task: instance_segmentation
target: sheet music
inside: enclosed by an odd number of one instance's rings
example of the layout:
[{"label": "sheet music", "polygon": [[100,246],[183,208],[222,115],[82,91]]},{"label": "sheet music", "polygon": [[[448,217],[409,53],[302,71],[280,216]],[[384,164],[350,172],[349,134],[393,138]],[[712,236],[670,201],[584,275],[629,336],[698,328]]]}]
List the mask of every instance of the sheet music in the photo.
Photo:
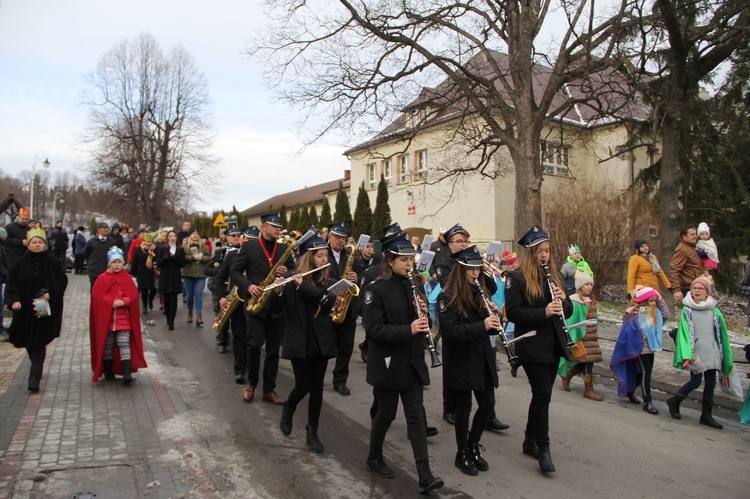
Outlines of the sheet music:
[{"label": "sheet music", "polygon": [[429,271],[430,266],[431,266],[435,256],[435,252],[426,250],[421,253],[419,261],[416,265],[416,272],[419,273]]},{"label": "sheet music", "polygon": [[347,279],[341,279],[329,287],[327,291],[335,296],[337,296],[341,294],[347,290],[354,285],[352,282]]},{"label": "sheet music", "polygon": [[489,262],[498,261],[498,257],[500,250],[502,244],[498,241],[490,241],[487,252],[486,260]]},{"label": "sheet music", "polygon": [[362,251],[370,241],[370,236],[366,234],[362,234],[359,238],[356,246],[356,250]]}]

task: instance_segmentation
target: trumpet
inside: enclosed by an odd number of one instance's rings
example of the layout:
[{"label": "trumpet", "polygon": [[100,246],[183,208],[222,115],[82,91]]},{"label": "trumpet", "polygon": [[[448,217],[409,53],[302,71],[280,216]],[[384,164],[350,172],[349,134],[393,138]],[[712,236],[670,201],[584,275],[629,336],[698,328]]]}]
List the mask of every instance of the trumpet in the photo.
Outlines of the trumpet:
[{"label": "trumpet", "polygon": [[326,264],[319,267],[303,273],[299,274],[293,274],[292,276],[288,277],[281,281],[272,284],[263,288],[263,293],[285,285],[293,280],[295,276],[305,276],[321,270],[330,266],[330,263],[326,263]]},{"label": "trumpet", "polygon": [[492,316],[499,317],[501,325],[498,331],[498,335],[504,348],[505,348],[509,363],[512,365],[519,360],[511,346],[511,344],[508,339],[502,326],[502,320],[498,314],[492,310],[489,300],[482,286],[478,279],[475,279],[474,282],[480,293],[483,302],[487,311]]},{"label": "trumpet", "polygon": [[[412,292],[414,305],[416,310],[417,315],[420,319],[425,317],[420,305],[420,299],[417,290],[415,278],[413,273],[410,270],[407,274],[410,284]],[[434,342],[431,333],[425,333],[428,345],[428,349],[431,359],[431,366],[433,369],[442,365]]]}]

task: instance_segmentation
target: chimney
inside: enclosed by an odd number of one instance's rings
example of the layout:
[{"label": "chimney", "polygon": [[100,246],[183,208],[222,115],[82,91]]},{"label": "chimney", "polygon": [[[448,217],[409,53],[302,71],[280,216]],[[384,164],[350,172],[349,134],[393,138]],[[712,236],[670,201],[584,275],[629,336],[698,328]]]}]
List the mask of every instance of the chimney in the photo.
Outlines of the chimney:
[{"label": "chimney", "polygon": [[342,180],[346,181],[350,180],[351,176],[351,171],[350,169],[346,169],[345,171],[344,169],[344,179]]}]

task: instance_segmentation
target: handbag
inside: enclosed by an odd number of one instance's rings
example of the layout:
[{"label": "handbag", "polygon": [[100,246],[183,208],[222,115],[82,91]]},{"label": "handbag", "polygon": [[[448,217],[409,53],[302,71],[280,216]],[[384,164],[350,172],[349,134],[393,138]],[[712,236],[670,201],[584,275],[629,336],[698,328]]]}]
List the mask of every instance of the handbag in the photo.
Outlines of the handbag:
[{"label": "handbag", "polygon": [[739,375],[734,365],[728,376],[720,375],[719,384],[721,389],[725,394],[742,399],[743,397],[743,391]]},{"label": "handbag", "polygon": [[585,347],[582,340],[578,340],[573,344],[568,347],[571,354],[574,359],[581,358],[587,354]]}]

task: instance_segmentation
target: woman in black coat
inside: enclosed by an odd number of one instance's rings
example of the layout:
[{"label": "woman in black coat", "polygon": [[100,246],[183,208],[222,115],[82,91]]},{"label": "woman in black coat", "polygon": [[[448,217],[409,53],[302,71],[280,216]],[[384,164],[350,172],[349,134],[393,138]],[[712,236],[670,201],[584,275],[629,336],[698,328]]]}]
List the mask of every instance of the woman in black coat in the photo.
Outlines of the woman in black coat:
[{"label": "woman in black coat", "polygon": [[[28,382],[28,391],[38,392],[42,374],[42,369],[46,354],[46,345],[59,336],[62,324],[64,293],[68,282],[64,270],[57,259],[46,248],[46,235],[43,229],[33,229],[27,233],[27,251],[16,260],[10,270],[5,290],[5,303],[13,312],[12,322],[9,331],[9,340],[17,348],[26,348],[31,364]],[[49,308],[45,313],[46,304]]]},{"label": "woman in black coat", "polygon": [[[465,474],[475,476],[481,471],[487,471],[490,465],[481,457],[479,441],[490,420],[495,403],[494,389],[498,386],[498,376],[495,367],[495,356],[490,341],[489,335],[497,335],[501,325],[497,307],[489,298],[490,294],[485,284],[482,259],[476,245],[454,254],[454,264],[447,280],[445,289],[440,293],[437,303],[440,320],[440,329],[444,343],[443,354],[443,385],[455,394],[456,406],[455,421],[457,452],[454,464]],[[477,401],[478,407],[469,432],[472,391]],[[477,283],[487,299],[486,305]],[[487,306],[494,312],[491,316]]]},{"label": "woman in black coat", "polygon": [[[515,323],[515,334],[517,338],[533,330],[537,335],[516,342],[516,352],[528,377],[532,392],[526,429],[526,437],[523,444],[523,453],[537,458],[542,473],[554,472],[555,468],[551,460],[549,445],[549,407],[553,385],[561,356],[573,360],[568,351],[567,345],[569,341],[562,326],[564,319],[572,314],[572,305],[564,290],[565,286],[551,256],[551,249],[548,235],[538,227],[533,227],[518,241],[524,248],[519,269],[509,273],[506,279],[505,304],[508,321]],[[553,284],[553,297],[547,277],[547,271]]]},{"label": "woman in black coat", "polygon": [[144,234],[143,239],[141,244],[133,253],[131,262],[130,273],[136,280],[142,304],[142,313],[146,314],[149,309],[153,309],[153,302],[156,295],[156,279],[154,271],[157,265],[155,249],[153,241],[154,236],[150,234]]},{"label": "woman in black coat", "polygon": [[322,453],[324,448],[317,435],[323,398],[323,383],[329,359],[337,356],[336,344],[329,314],[336,300],[327,293],[327,287],[334,283],[329,281],[329,271],[327,267],[303,277],[300,274],[328,265],[328,247],[322,238],[314,237],[302,243],[300,250],[301,256],[291,281],[284,286],[277,289],[285,303],[285,327],[283,338],[282,358],[291,360],[294,375],[295,385],[283,406],[281,415],[280,428],[284,435],[290,435],[292,430],[292,419],[298,404],[309,392],[308,413],[308,423],[306,427],[306,442],[313,452]]},{"label": "woman in black coat", "polygon": [[159,271],[159,291],[163,297],[168,330],[174,330],[174,322],[176,314],[177,304],[177,297],[182,291],[182,283],[181,268],[186,265],[185,253],[182,246],[177,245],[177,234],[173,231],[169,231],[166,242],[159,250],[157,254],[157,264]]},{"label": "woman in black coat", "polygon": [[426,426],[423,399],[423,387],[430,382],[425,358],[424,337],[430,330],[426,301],[422,296],[419,305],[421,313],[418,315],[408,274],[414,267],[414,249],[405,232],[384,238],[381,242],[384,254],[383,274],[365,289],[363,304],[364,325],[368,342],[367,371],[367,382],[373,386],[378,409],[373,419],[370,441],[370,449],[366,464],[368,470],[383,477],[392,478],[395,472],[384,462],[382,451],[386,434],[396,414],[399,398],[402,402],[407,422],[408,436],[410,440],[418,472],[420,493],[438,489],[444,485],[442,479],[433,476],[430,469],[426,438]]}]

